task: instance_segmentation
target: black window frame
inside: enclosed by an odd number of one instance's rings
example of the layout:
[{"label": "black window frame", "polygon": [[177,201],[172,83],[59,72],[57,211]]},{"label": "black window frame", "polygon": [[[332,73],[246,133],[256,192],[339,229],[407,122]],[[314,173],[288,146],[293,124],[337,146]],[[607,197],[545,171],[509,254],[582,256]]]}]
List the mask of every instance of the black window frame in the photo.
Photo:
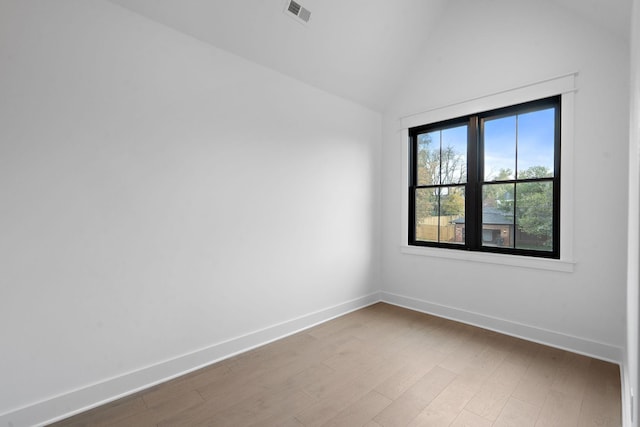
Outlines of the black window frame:
[{"label": "black window frame", "polygon": [[[561,95],[549,97],[508,106],[414,127],[408,129],[409,139],[409,193],[408,244],[412,246],[434,247],[448,249],[559,259],[560,255],[560,200],[561,160]],[[482,189],[484,184],[497,182],[495,181],[485,181],[483,168],[484,160],[484,124],[486,120],[517,114],[521,114],[549,108],[555,108],[553,177],[520,179],[516,176],[512,179],[498,181],[503,184],[533,182],[551,182],[553,191],[552,206],[552,250],[539,250],[500,246],[488,246],[482,244]],[[418,185],[418,136],[425,133],[467,124],[467,179],[465,185],[465,224],[464,229],[465,243],[454,243],[416,240],[416,214],[415,210],[416,190],[421,188],[450,187],[451,184],[441,184]]]}]

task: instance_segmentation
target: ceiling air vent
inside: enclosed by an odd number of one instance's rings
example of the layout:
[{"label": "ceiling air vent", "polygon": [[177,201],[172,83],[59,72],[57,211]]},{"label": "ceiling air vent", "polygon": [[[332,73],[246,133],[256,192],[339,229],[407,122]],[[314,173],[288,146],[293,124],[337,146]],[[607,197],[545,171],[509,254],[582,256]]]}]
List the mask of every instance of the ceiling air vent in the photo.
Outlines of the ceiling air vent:
[{"label": "ceiling air vent", "polygon": [[303,24],[307,24],[310,20],[311,12],[307,9],[302,6],[294,0],[287,0],[287,6],[285,12],[288,16],[290,16]]}]

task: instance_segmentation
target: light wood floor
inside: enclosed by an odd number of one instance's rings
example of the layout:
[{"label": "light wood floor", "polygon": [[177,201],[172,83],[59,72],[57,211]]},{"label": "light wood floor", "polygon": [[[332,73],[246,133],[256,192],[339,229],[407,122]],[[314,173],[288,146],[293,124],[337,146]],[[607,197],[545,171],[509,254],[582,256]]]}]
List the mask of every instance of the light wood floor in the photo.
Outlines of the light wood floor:
[{"label": "light wood floor", "polygon": [[516,426],[621,426],[621,414],[619,369],[616,365],[435,317],[380,303],[128,397],[54,424],[60,426],[318,426],[326,425],[361,426]]}]

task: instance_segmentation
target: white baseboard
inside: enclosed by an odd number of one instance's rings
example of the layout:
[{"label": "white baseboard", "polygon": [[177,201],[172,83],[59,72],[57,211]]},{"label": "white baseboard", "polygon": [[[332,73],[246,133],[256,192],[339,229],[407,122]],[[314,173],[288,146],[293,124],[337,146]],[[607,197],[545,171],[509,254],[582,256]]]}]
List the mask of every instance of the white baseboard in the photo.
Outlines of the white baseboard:
[{"label": "white baseboard", "polygon": [[621,365],[623,354],[623,349],[619,347],[553,331],[469,311],[442,305],[414,298],[383,291],[381,295],[381,301],[391,304],[483,328],[511,336],[573,352]]},{"label": "white baseboard", "polygon": [[69,392],[0,415],[0,426],[4,427],[41,426],[79,413],[185,374],[230,357],[287,336],[380,301],[379,291],[352,300],[237,337],[182,356]]},{"label": "white baseboard", "polygon": [[387,292],[374,293],[246,334],[163,362],[41,401],[0,415],[0,427],[41,426],[76,414],[196,370],[219,361],[287,336],[380,301],[490,330],[611,362],[621,365],[623,410],[623,418],[628,415],[629,389],[623,362],[623,350],[615,346],[464,310]]}]

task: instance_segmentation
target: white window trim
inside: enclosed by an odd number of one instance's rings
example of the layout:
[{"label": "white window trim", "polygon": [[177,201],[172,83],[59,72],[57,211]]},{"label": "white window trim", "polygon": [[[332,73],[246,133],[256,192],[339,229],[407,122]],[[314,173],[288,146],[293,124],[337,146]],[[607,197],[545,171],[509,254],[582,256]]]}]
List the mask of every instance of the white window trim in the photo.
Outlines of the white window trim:
[{"label": "white window trim", "polygon": [[[574,215],[573,189],[574,185],[574,99],[577,89],[575,85],[576,73],[571,73],[464,101],[450,104],[401,118],[402,174],[401,244],[400,248],[402,253],[407,254],[531,268],[567,272],[573,272],[575,262],[573,257]],[[408,245],[408,198],[409,176],[409,140],[408,129],[413,127],[482,112],[544,98],[561,94],[561,170],[560,231],[560,259],[551,259],[502,254],[467,251],[451,249],[414,246]]]}]

